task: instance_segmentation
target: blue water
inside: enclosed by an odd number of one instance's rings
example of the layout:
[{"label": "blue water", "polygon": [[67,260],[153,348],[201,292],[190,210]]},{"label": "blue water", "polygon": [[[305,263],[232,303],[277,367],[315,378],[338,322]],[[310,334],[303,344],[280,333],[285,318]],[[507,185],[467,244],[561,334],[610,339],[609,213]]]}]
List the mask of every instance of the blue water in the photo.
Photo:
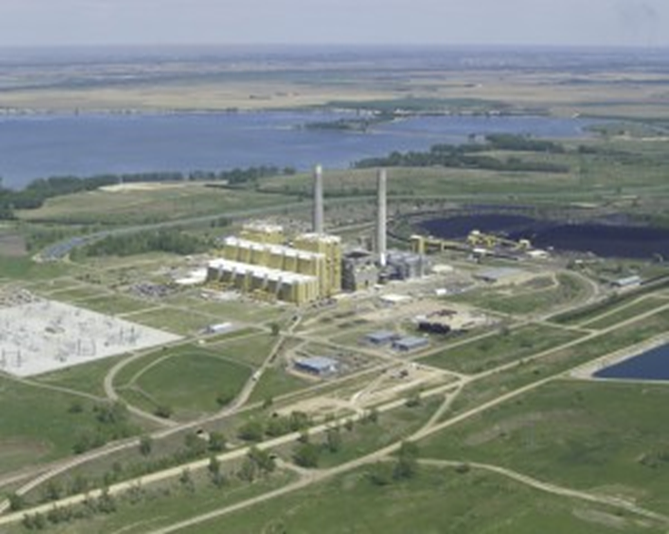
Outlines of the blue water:
[{"label": "blue water", "polygon": [[367,133],[346,131],[302,129],[305,123],[339,119],[341,114],[326,112],[252,112],[247,113],[201,113],[122,115],[103,114],[6,116],[0,118],[0,175],[5,186],[19,188],[36,178],[63,175],[88,176],[105,173],[125,173],[163,171],[216,171],[262,165],[291,166],[303,170],[317,163],[333,168],[346,168],[353,162],[363,158],[384,155],[392,151],[424,150],[437,143],[462,143],[468,135],[504,132],[554,138],[583,137],[586,123],[578,120],[541,117],[478,117],[444,116],[415,117],[379,125]]},{"label": "blue water", "polygon": [[594,376],[598,378],[635,379],[652,380],[669,380],[669,344],[667,344],[650,350],[640,355],[598,371]]}]

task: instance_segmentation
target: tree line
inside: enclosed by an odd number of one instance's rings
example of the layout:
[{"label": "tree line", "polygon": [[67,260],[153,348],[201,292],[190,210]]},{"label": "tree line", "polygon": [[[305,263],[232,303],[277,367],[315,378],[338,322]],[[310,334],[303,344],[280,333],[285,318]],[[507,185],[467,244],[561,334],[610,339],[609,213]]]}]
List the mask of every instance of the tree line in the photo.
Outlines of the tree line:
[{"label": "tree line", "polygon": [[461,145],[439,144],[434,145],[427,151],[422,152],[418,151],[401,152],[395,151],[384,157],[365,158],[354,163],[354,168],[389,167],[418,167],[437,166],[502,171],[567,173],[571,170],[568,165],[541,161],[527,161],[516,156],[512,156],[506,159],[502,159],[482,153],[489,151],[521,151],[538,153],[560,154],[565,152],[565,147],[552,141],[538,140],[524,136],[505,134],[486,135],[484,143],[471,142]]},{"label": "tree line", "polygon": [[36,209],[42,207],[45,201],[51,198],[76,193],[96,190],[101,187],[125,183],[149,182],[202,181],[214,181],[223,182],[235,187],[243,186],[254,183],[259,179],[266,177],[280,175],[291,175],[296,173],[296,169],[292,167],[280,168],[276,166],[256,166],[243,169],[237,168],[226,171],[194,171],[186,173],[178,172],[157,172],[114,174],[105,174],[88,177],[64,176],[58,176],[36,179],[21,190],[13,190],[0,186],[0,219],[15,219],[15,210]]},{"label": "tree line", "polygon": [[138,232],[126,235],[109,236],[76,250],[75,255],[92,257],[105,256],[128,256],[153,252],[164,252],[185,255],[197,254],[205,252],[214,246],[213,240],[185,233],[176,229],[158,229]]}]

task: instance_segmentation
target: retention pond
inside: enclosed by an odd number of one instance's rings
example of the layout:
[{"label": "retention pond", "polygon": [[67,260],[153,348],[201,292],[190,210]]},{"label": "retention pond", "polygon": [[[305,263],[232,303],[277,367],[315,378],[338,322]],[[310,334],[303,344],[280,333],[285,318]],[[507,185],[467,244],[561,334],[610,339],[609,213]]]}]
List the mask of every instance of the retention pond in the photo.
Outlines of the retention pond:
[{"label": "retention pond", "polygon": [[607,367],[595,373],[594,378],[637,380],[669,381],[669,343],[661,346],[651,349],[643,353]]}]

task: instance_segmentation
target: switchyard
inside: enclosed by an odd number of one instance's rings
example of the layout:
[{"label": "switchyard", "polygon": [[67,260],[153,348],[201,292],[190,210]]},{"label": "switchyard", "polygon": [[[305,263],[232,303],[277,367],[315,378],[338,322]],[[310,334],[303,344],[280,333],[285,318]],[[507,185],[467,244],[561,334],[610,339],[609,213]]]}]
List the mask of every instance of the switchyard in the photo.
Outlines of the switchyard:
[{"label": "switchyard", "polygon": [[54,371],[134,351],[146,349],[179,340],[179,336],[117,318],[59,302],[43,299],[22,291],[20,300],[8,298],[0,309],[0,371],[22,377],[27,377]]}]

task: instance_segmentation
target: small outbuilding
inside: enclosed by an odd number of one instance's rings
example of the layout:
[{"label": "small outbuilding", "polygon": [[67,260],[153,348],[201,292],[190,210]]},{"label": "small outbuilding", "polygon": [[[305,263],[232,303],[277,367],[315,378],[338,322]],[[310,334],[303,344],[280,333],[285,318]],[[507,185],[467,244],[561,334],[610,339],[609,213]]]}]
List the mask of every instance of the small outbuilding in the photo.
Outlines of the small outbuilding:
[{"label": "small outbuilding", "polygon": [[233,324],[229,322],[224,322],[226,323],[213,324],[206,327],[205,332],[207,334],[221,334],[225,333],[229,331],[233,328]]},{"label": "small outbuilding", "polygon": [[529,275],[527,272],[520,269],[505,267],[500,267],[496,268],[493,268],[481,270],[474,274],[474,278],[490,284],[509,284],[518,282]]},{"label": "small outbuilding", "polygon": [[429,346],[429,339],[422,337],[404,337],[393,342],[392,348],[400,352],[410,352],[418,350],[425,347]]},{"label": "small outbuilding", "polygon": [[370,343],[377,346],[386,345],[396,340],[400,337],[397,333],[390,331],[378,331],[366,335],[365,340]]},{"label": "small outbuilding", "polygon": [[325,376],[336,373],[338,369],[339,362],[330,358],[319,356],[316,357],[302,358],[295,360],[295,366],[298,370],[320,376]]},{"label": "small outbuilding", "polygon": [[641,285],[642,281],[641,277],[637,275],[633,275],[635,276],[630,276],[613,281],[612,285],[616,288],[621,289],[628,289],[638,287]]}]

